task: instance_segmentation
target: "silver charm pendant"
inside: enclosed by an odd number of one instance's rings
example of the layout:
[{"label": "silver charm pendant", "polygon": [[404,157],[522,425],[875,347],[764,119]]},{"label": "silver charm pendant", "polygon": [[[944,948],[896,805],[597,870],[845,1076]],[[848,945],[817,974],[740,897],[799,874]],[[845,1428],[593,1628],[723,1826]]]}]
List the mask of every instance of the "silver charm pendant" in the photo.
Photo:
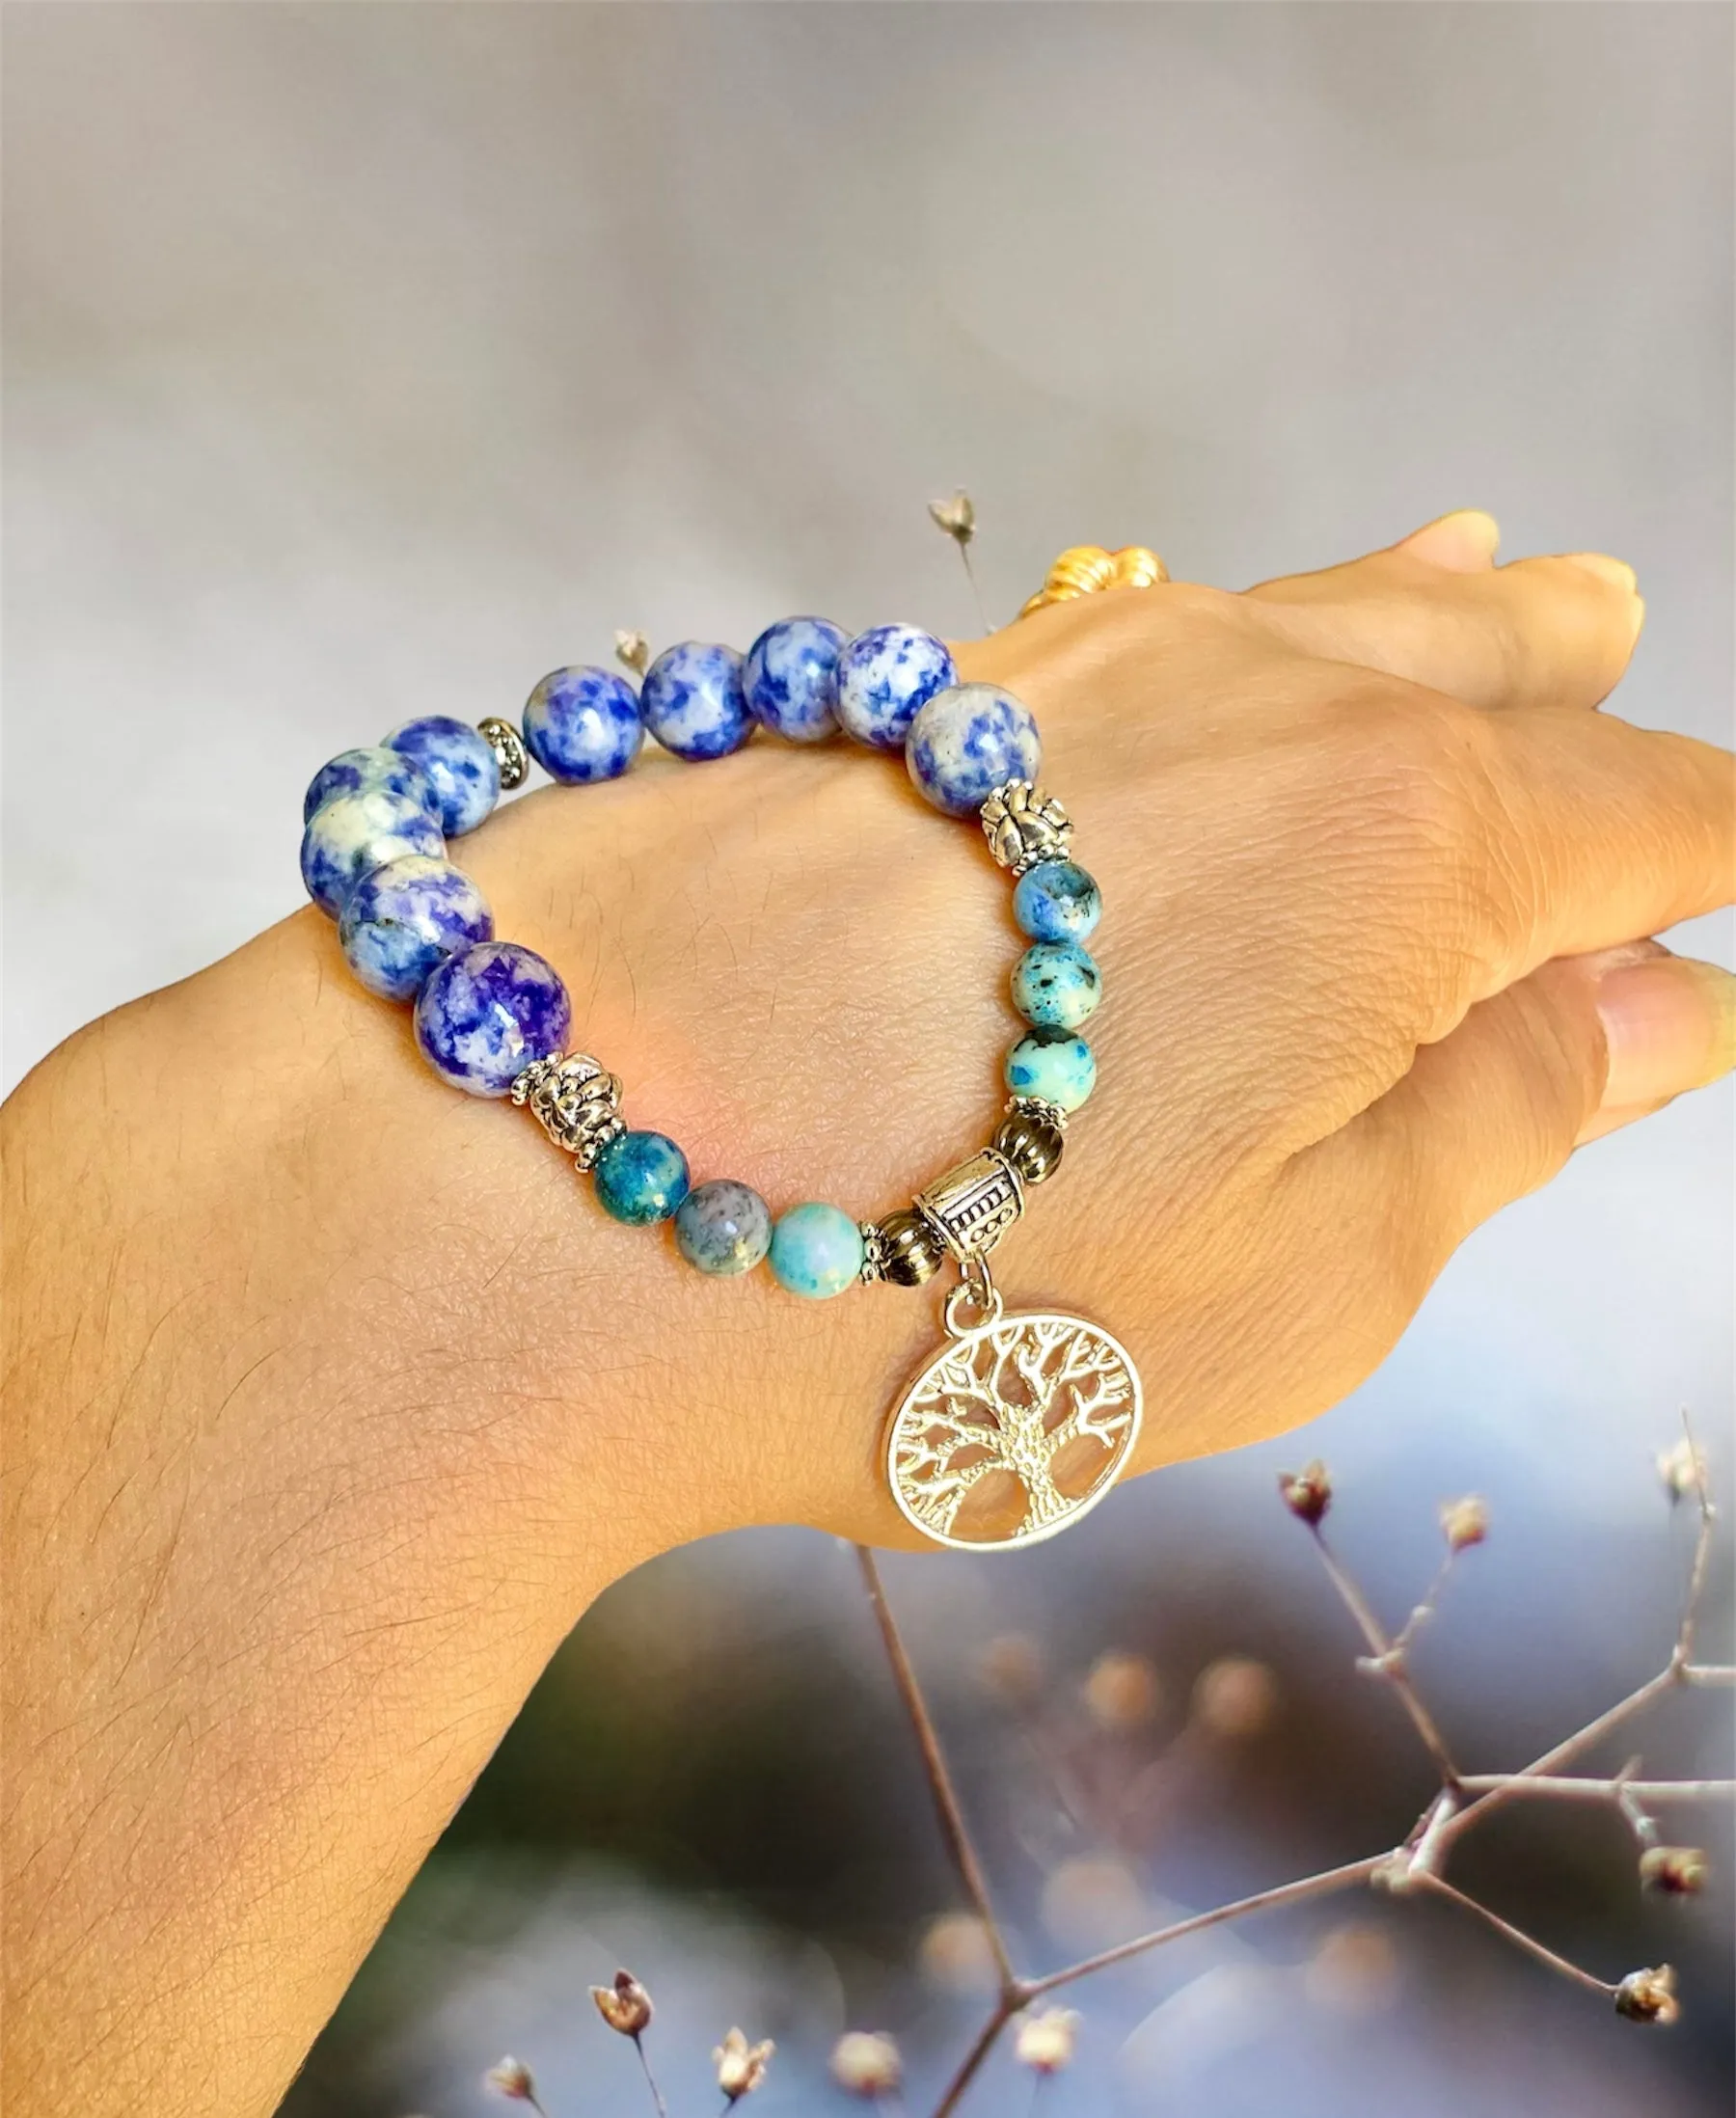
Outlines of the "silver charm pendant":
[{"label": "silver charm pendant", "polygon": [[1142,1397],[1138,1372],[1125,1348],[1102,1326],[1054,1311],[1007,1315],[979,1256],[943,1305],[948,1342],[913,1378],[892,1415],[887,1435],[887,1473],[893,1497],[908,1522],[936,1543],[970,1551],[1018,1549],[1050,1536],[1081,1518],[1104,1497],[1130,1456],[1141,1426]]}]

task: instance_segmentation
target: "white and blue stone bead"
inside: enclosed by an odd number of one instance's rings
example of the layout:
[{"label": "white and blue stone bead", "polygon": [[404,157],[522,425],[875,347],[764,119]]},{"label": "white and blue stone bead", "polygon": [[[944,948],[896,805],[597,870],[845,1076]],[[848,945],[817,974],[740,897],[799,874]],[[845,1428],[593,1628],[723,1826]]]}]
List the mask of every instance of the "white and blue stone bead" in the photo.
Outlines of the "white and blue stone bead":
[{"label": "white and blue stone bead", "polygon": [[999,687],[970,682],[938,692],[920,708],[911,723],[907,746],[908,768],[914,784],[929,801],[949,815],[965,816],[976,812],[993,790],[1009,779],[1036,780],[1041,763],[1041,743],[1034,718],[1022,703]]},{"label": "white and blue stone bead", "polygon": [[836,717],[848,735],[865,745],[892,751],[904,747],[916,713],[934,695],[956,685],[958,672],[945,643],[924,630],[904,623],[875,627],[850,640],[839,655],[836,676]]},{"label": "white and blue stone bead", "polygon": [[650,1130],[627,1130],[609,1141],[597,1154],[591,1172],[599,1203],[613,1219],[631,1225],[648,1225],[667,1219],[676,1212],[690,1193],[689,1162],[680,1148],[665,1136]]},{"label": "white and blue stone bead", "polygon": [[1012,995],[1016,1008],[1032,1025],[1071,1030],[1079,1028],[1095,1012],[1100,1000],[1102,986],[1100,971],[1091,954],[1072,941],[1035,942],[1016,964],[1012,978]]},{"label": "white and blue stone bead", "polygon": [[1005,1063],[1004,1077],[1008,1088],[1017,1097],[1052,1103],[1070,1113],[1087,1102],[1096,1085],[1097,1062],[1091,1047],[1081,1036],[1063,1028],[1033,1027],[1012,1046]]},{"label": "white and blue stone bead", "polygon": [[339,922],[339,940],[350,967],[364,988],[385,998],[402,1001],[414,999],[428,975],[447,958],[476,942],[491,940],[495,932],[489,907],[473,880],[442,858],[413,854],[391,861],[363,877],[348,893]]},{"label": "white and blue stone bead", "polygon": [[330,795],[314,811],[304,830],[300,857],[302,878],[310,895],[330,916],[337,918],[350,890],[371,870],[407,855],[444,855],[445,840],[439,825],[414,797],[375,787]]},{"label": "white and blue stone bead", "polygon": [[837,1206],[811,1201],[792,1208],[779,1217],[773,1231],[769,1256],[772,1271],[781,1287],[804,1298],[823,1299],[836,1295],[858,1280],[865,1254],[865,1241],[859,1225]]},{"label": "white and blue stone bead", "polygon": [[541,956],[517,944],[491,940],[475,944],[439,964],[422,985],[414,1010],[417,1044],[435,1072],[453,1086],[480,1097],[505,1097],[518,1074],[533,1061],[561,1051],[571,1023],[570,1000],[561,979]]},{"label": "white and blue stone bead", "polygon": [[1084,941],[1093,934],[1101,916],[1101,899],[1098,884],[1086,870],[1071,860],[1055,858],[1035,863],[1017,880],[1013,898],[1014,916],[1022,931],[1037,941]]},{"label": "white and blue stone bead", "polygon": [[383,739],[384,746],[416,762],[429,775],[437,798],[442,826],[448,836],[462,835],[478,827],[494,808],[501,792],[500,765],[494,749],[476,728],[450,716],[432,715],[406,720]]},{"label": "white and blue stone bead", "polygon": [[623,774],[635,761],[643,741],[644,728],[634,688],[614,672],[589,665],[558,668],[543,678],[531,692],[522,715],[523,738],[530,753],[555,780],[569,784],[598,783]]},{"label": "white and blue stone bead", "polygon": [[681,1203],[674,1216],[676,1243],[683,1257],[702,1272],[716,1276],[734,1276],[754,1268],[768,1253],[772,1237],[772,1220],[766,1201],[749,1186],[735,1180],[712,1180],[693,1188]]},{"label": "white and blue stone bead", "polygon": [[666,748],[688,761],[704,761],[729,754],[746,743],[756,725],[746,704],[742,680],[742,656],[727,645],[689,641],[672,646],[655,659],[644,673],[639,697],[639,713],[646,729]]},{"label": "white and blue stone bead", "polygon": [[847,637],[842,628],[824,618],[798,616],[776,622],[759,635],[745,657],[742,672],[744,695],[753,718],[774,734],[798,744],[823,741],[836,733],[837,666]]},{"label": "white and blue stone bead", "polygon": [[392,749],[381,747],[348,748],[324,765],[310,783],[304,801],[304,825],[325,801],[339,794],[377,790],[404,795],[419,802],[437,823],[441,809],[431,779],[419,764]]}]

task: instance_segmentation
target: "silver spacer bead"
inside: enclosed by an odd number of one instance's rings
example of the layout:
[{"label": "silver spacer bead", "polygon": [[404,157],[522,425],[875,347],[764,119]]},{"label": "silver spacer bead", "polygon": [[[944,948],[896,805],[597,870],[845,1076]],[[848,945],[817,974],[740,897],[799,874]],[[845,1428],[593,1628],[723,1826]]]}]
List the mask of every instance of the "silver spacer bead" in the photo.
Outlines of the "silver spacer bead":
[{"label": "silver spacer bead", "polygon": [[510,722],[500,717],[490,715],[477,722],[477,730],[489,745],[499,764],[502,790],[510,791],[520,786],[528,775],[529,765],[529,753],[519,730]]},{"label": "silver spacer bead", "polygon": [[858,1276],[860,1282],[865,1285],[878,1283],[883,1278],[884,1245],[878,1224],[870,1219],[858,1223],[864,1245],[864,1254]]},{"label": "silver spacer bead", "polygon": [[1017,877],[1040,861],[1066,856],[1071,844],[1073,825],[1061,802],[1028,780],[1014,778],[994,789],[980,807],[980,820],[994,860]]},{"label": "silver spacer bead", "polygon": [[1065,1132],[1071,1115],[1064,1107],[1054,1102],[1035,1098],[1014,1097],[1008,1100],[1004,1107],[1007,1114],[1027,1114],[1051,1124],[1058,1131]]},{"label": "silver spacer bead", "polygon": [[1024,1184],[1017,1169],[1005,1154],[993,1148],[986,1148],[939,1177],[914,1196],[913,1208],[935,1230],[952,1257],[963,1265],[992,1248],[1024,1210]]},{"label": "silver spacer bead", "polygon": [[510,1092],[513,1102],[528,1107],[559,1148],[573,1154],[579,1171],[588,1173],[602,1148],[625,1129],[620,1114],[621,1082],[588,1055],[573,1054],[534,1061],[516,1077]]}]

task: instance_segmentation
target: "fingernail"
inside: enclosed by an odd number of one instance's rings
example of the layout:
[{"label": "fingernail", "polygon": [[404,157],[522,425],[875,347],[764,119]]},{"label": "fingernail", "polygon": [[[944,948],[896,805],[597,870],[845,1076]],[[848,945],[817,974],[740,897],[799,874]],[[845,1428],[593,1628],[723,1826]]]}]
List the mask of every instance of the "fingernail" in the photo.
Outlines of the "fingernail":
[{"label": "fingernail", "polygon": [[1499,524],[1483,510],[1469,509],[1451,512],[1423,527],[1400,541],[1397,549],[1449,572],[1474,572],[1485,570],[1491,565],[1500,541]]},{"label": "fingernail", "polygon": [[1639,961],[1614,961],[1596,977],[1596,1004],[1606,1041],[1606,1077],[1600,1107],[1604,1111],[1655,1103],[1722,1077],[1736,1067],[1736,976],[1718,965],[1661,953]]},{"label": "fingernail", "polygon": [[1637,576],[1632,566],[1609,555],[1588,552],[1561,555],[1567,561],[1583,568],[1608,583],[1631,594],[1636,591]]}]

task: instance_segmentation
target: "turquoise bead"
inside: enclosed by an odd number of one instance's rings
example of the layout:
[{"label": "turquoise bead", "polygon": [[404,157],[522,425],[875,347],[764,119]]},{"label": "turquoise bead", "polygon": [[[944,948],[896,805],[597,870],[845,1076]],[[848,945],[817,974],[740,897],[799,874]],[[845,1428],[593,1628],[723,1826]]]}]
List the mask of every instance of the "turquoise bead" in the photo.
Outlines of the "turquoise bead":
[{"label": "turquoise bead", "polygon": [[858,1224],[840,1208],[812,1201],[793,1207],[778,1219],[773,1233],[770,1251],[771,1269],[781,1286],[793,1293],[811,1299],[825,1299],[838,1294],[858,1279],[866,1248]]},{"label": "turquoise bead", "polygon": [[1033,943],[1016,966],[1011,980],[1014,1005],[1034,1025],[1072,1030],[1078,1028],[1096,1010],[1101,998],[1101,976],[1096,962],[1084,949],[1070,941]]},{"label": "turquoise bead", "polygon": [[1013,904],[1015,918],[1023,932],[1038,941],[1085,941],[1100,922],[1101,901],[1099,885],[1087,871],[1071,860],[1051,859],[1036,863],[1021,876],[1015,888]]},{"label": "turquoise bead", "polygon": [[648,1225],[671,1217],[689,1194],[689,1164],[676,1143],[654,1131],[629,1131],[617,1135],[599,1154],[591,1171],[599,1202],[610,1216],[628,1225]]},{"label": "turquoise bead", "polygon": [[753,1269],[766,1256],[772,1239],[772,1218],[765,1200],[747,1185],[734,1180],[713,1180],[692,1189],[675,1213],[675,1240],[684,1259],[708,1275],[732,1276]]},{"label": "turquoise bead", "polygon": [[1075,1110],[1088,1100],[1096,1085],[1097,1062],[1090,1045],[1079,1035],[1061,1027],[1034,1028],[1010,1048],[1003,1075],[1010,1090],[1017,1096],[1053,1102],[1066,1112]]}]

